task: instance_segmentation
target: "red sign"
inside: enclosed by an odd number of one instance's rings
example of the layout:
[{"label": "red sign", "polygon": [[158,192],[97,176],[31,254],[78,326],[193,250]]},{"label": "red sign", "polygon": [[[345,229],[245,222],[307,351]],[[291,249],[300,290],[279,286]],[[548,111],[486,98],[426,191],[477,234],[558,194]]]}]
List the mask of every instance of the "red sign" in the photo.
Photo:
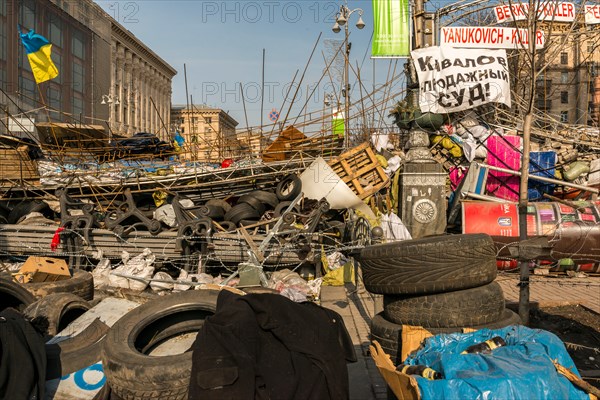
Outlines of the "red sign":
[{"label": "red sign", "polygon": [[484,233],[493,236],[518,237],[519,233],[518,208],[516,204],[510,203],[501,204],[499,203],[477,202],[463,202],[463,214],[462,225],[464,234],[479,233]]}]

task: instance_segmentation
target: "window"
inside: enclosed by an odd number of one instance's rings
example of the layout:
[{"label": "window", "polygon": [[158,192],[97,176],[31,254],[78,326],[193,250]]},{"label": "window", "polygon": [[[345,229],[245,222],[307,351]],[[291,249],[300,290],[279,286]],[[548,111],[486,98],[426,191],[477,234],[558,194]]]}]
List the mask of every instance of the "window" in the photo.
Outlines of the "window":
[{"label": "window", "polygon": [[568,72],[562,72],[561,75],[561,84],[568,84],[569,82],[569,77]]},{"label": "window", "polygon": [[83,93],[84,89],[85,76],[84,69],[83,65],[76,61],[73,61],[73,91]]},{"label": "window", "polygon": [[6,32],[7,28],[7,24],[4,22],[2,17],[0,17],[0,61],[6,61],[7,59],[7,34]]},{"label": "window", "polygon": [[593,42],[588,42],[587,45],[587,51],[588,55],[592,55],[594,51],[594,46]]},{"label": "window", "polygon": [[563,104],[567,104],[568,102],[568,92],[566,91],[562,91],[561,94],[561,103]]},{"label": "window", "polygon": [[560,116],[560,121],[564,123],[567,123],[568,121],[568,111],[561,111]]},{"label": "window", "polygon": [[30,30],[35,28],[36,17],[36,9],[35,0],[25,0],[21,2],[19,18],[19,22],[21,25],[24,31]]},{"label": "window", "polygon": [[195,125],[196,124],[198,123],[198,118],[196,117],[192,117],[191,119],[191,123]]},{"label": "window", "polygon": [[209,127],[205,127],[205,133],[211,133],[212,129]]},{"label": "window", "polygon": [[82,32],[77,30],[73,30],[72,41],[72,54],[76,57],[82,60],[86,59],[85,58],[85,55],[84,36]]},{"label": "window", "polygon": [[55,79],[54,77],[53,82],[60,83],[62,83],[63,70],[62,69],[63,65],[62,64],[62,56],[59,49],[54,50],[56,49],[52,49],[51,57],[53,62],[57,68],[59,72],[59,74]]},{"label": "window", "polygon": [[564,65],[568,64],[568,53],[566,52],[561,52],[560,57],[560,63]]},{"label": "window", "polygon": [[84,103],[82,98],[78,96],[74,96],[72,102],[73,100],[73,111],[72,111],[75,118],[79,118],[79,115],[82,114],[84,115]]},{"label": "window", "polygon": [[61,94],[60,90],[56,87],[49,87],[48,89],[47,96],[48,106],[55,110],[62,111],[61,98]]},{"label": "window", "polygon": [[37,96],[36,85],[33,79],[21,76],[20,79],[19,90],[22,94],[21,97],[24,103],[34,106],[36,105]]},{"label": "window", "polygon": [[212,122],[212,118],[210,117],[205,117],[205,123],[207,124],[211,124]]},{"label": "window", "polygon": [[28,58],[27,54],[24,48],[24,46],[19,46],[19,50],[21,53],[20,64],[19,66],[24,70],[30,73],[31,73],[31,65]]},{"label": "window", "polygon": [[57,47],[63,47],[62,22],[57,16],[53,14],[49,14],[48,17],[49,21],[48,28],[48,39],[53,46],[53,50]]}]

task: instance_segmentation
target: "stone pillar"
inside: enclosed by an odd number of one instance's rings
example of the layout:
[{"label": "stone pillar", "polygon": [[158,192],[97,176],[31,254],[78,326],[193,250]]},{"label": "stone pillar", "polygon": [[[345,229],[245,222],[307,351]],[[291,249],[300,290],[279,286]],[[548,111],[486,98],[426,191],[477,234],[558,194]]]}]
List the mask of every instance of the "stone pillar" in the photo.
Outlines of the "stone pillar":
[{"label": "stone pillar", "polygon": [[446,226],[446,214],[447,206],[445,193],[446,179],[447,175],[440,164],[432,159],[429,149],[429,138],[427,132],[416,129],[412,129],[408,143],[409,149],[407,153],[405,165],[401,175],[399,193],[399,198],[401,202],[401,218],[414,239],[444,233]]},{"label": "stone pillar", "polygon": [[130,136],[134,134],[132,123],[131,101],[132,79],[133,57],[132,53],[130,51],[126,51],[125,56],[125,63],[124,67],[125,75],[123,85],[123,90],[124,94],[122,102],[122,106],[124,115],[123,121],[125,125],[127,136]]},{"label": "stone pillar", "polygon": [[[113,95],[113,101],[109,106],[115,110],[115,125],[114,130],[118,133],[122,133],[123,129],[123,112],[122,114],[123,100],[124,68],[125,56],[125,50],[123,46],[117,44],[116,65],[116,78],[115,87]],[[115,104],[116,100],[118,100],[120,104]]]},{"label": "stone pillar", "polygon": [[133,129],[137,132],[141,132],[141,127],[139,115],[140,111],[139,97],[140,83],[140,60],[137,56],[133,58],[132,79],[132,91],[131,95],[132,101],[131,105],[132,109],[132,123]]}]

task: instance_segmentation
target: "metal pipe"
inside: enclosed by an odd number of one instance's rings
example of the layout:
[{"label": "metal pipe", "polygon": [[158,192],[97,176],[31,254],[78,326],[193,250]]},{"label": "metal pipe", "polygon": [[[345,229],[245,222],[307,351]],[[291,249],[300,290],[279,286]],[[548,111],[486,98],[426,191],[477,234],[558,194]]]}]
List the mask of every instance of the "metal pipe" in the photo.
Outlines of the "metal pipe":
[{"label": "metal pipe", "polygon": [[475,199],[482,200],[499,203],[511,203],[510,201],[491,196],[483,195],[478,194],[470,192],[462,192],[462,195],[466,197],[470,197]]}]

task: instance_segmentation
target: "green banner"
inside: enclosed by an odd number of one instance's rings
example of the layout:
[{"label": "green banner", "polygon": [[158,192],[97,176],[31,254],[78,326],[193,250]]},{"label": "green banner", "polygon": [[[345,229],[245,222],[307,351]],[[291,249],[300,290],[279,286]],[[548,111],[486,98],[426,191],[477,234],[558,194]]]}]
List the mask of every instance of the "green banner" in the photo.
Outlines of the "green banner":
[{"label": "green banner", "polygon": [[339,138],[343,138],[345,134],[345,124],[344,113],[340,111],[338,111],[332,115],[332,132],[333,136],[337,136]]},{"label": "green banner", "polygon": [[374,26],[374,35],[372,49],[372,58],[385,58],[406,57],[410,56],[410,25],[409,4],[408,0],[373,0]]}]

